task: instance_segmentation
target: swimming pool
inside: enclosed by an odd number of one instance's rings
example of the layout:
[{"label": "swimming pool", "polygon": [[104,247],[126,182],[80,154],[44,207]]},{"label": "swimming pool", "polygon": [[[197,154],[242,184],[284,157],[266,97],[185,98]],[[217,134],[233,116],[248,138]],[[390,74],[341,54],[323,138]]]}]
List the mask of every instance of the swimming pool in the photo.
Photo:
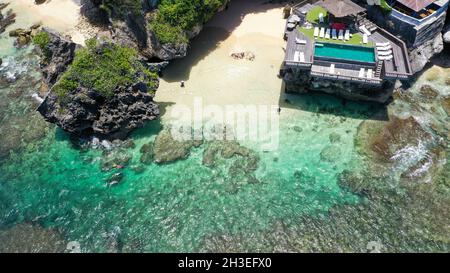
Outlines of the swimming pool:
[{"label": "swimming pool", "polygon": [[357,46],[328,43],[315,43],[315,57],[326,59],[344,60],[368,63],[375,63],[375,55],[374,48]]}]

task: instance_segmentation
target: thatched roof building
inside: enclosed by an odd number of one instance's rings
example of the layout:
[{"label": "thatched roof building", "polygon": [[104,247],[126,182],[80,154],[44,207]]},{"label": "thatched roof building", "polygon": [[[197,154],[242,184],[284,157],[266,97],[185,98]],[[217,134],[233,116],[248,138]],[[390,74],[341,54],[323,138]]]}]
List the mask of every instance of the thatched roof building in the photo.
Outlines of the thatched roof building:
[{"label": "thatched roof building", "polygon": [[436,1],[437,0],[398,0],[398,2],[416,12],[418,12],[425,8]]},{"label": "thatched roof building", "polygon": [[365,11],[365,9],[357,4],[353,2],[350,0],[324,0],[322,4],[321,4],[323,8],[324,8],[331,14],[336,18],[341,18],[346,17],[352,15],[356,15],[360,13]]}]

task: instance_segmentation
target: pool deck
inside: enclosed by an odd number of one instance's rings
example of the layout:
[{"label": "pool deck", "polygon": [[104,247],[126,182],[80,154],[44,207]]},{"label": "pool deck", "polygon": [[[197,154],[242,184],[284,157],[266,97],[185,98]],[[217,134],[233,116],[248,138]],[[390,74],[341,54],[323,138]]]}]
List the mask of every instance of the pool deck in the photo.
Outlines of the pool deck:
[{"label": "pool deck", "polygon": [[[349,81],[371,85],[376,85],[380,86],[386,80],[406,80],[412,75],[412,71],[408,56],[408,52],[405,43],[385,30],[378,28],[369,36],[369,41],[374,43],[380,43],[389,42],[392,48],[393,59],[388,61],[380,61],[378,57],[378,53],[375,47],[375,64],[354,63],[343,60],[327,60],[329,61],[319,60],[314,58],[315,46],[315,41],[302,33],[296,27],[291,32],[286,28],[285,36],[287,39],[286,53],[284,63],[285,68],[290,68],[310,71],[311,76],[328,79],[342,81]],[[299,25],[302,25],[306,20],[305,13],[316,5],[308,3],[293,10],[293,13],[301,18]],[[294,60],[297,51],[302,52],[305,57],[304,61]],[[371,77],[367,77],[367,69],[372,69],[374,73]],[[360,70],[365,69],[364,77],[360,77]],[[307,44],[299,44],[296,40],[304,40]],[[334,71],[330,67],[334,64]]]}]

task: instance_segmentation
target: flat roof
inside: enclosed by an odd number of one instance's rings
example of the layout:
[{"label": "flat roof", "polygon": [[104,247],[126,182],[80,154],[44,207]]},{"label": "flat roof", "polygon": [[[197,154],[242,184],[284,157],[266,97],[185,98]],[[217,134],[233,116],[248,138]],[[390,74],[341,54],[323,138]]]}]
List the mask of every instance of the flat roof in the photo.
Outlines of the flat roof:
[{"label": "flat roof", "polygon": [[324,0],[321,4],[321,6],[327,10],[330,13],[336,17],[340,18],[341,17],[345,17],[351,15],[355,15],[359,13],[364,12],[366,9],[353,2],[350,0]]},{"label": "flat roof", "polygon": [[398,0],[396,1],[407,7],[417,12],[418,12],[425,8],[436,1],[437,0]]}]

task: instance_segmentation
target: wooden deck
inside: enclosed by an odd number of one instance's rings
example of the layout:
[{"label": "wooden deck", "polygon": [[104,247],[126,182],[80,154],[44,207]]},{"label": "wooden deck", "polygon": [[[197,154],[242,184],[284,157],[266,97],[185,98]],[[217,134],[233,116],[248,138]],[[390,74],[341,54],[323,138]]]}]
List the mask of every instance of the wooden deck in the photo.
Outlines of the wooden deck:
[{"label": "wooden deck", "polygon": [[[300,32],[295,28],[294,31],[290,32],[288,36],[288,40],[286,49],[285,62],[285,66],[290,67],[295,67],[309,69],[314,61],[314,42],[312,41],[306,36]],[[295,51],[303,52],[305,58],[305,62],[294,61]],[[308,43],[305,44],[298,44],[295,39],[304,40]]]},{"label": "wooden deck", "polygon": [[[381,85],[383,81],[381,78],[375,76],[375,71],[374,67],[370,66],[357,65],[351,64],[338,63],[325,61],[315,61],[311,68],[311,74],[312,76],[341,81],[349,81],[372,85]],[[368,77],[367,73],[371,68],[372,72],[372,76]],[[362,77],[360,77],[360,70],[364,68],[364,73]],[[332,64],[334,64],[334,72],[331,68]]]},{"label": "wooden deck", "polygon": [[[375,43],[381,43],[388,42],[391,44],[393,55],[393,59],[389,61],[383,61],[384,65],[384,76],[389,79],[405,79],[409,78],[412,74],[411,67],[407,50],[405,44],[397,38],[386,31],[379,28],[368,38]],[[377,59],[378,61],[378,54]]]},{"label": "wooden deck", "polygon": [[[285,67],[311,71],[311,76],[316,77],[334,80],[355,82],[370,85],[381,85],[384,80],[407,79],[412,75],[406,44],[385,30],[378,28],[369,37],[369,41],[376,43],[383,43],[388,42],[392,45],[393,59],[389,61],[379,61],[378,54],[376,50],[376,63],[372,65],[370,64],[359,63],[337,60],[314,59],[315,41],[294,28],[291,32],[286,29],[285,36],[287,39],[286,53],[284,63]],[[305,15],[309,10],[315,6],[312,2],[320,3],[322,1],[304,1],[304,5],[297,6],[293,9],[293,13],[301,18],[300,27],[306,20]],[[304,57],[304,61],[294,58],[301,52]],[[368,76],[367,72],[370,68],[373,72],[372,76]],[[298,40],[305,40],[306,44],[297,43]],[[364,76],[360,74],[361,69],[364,69]]]}]

